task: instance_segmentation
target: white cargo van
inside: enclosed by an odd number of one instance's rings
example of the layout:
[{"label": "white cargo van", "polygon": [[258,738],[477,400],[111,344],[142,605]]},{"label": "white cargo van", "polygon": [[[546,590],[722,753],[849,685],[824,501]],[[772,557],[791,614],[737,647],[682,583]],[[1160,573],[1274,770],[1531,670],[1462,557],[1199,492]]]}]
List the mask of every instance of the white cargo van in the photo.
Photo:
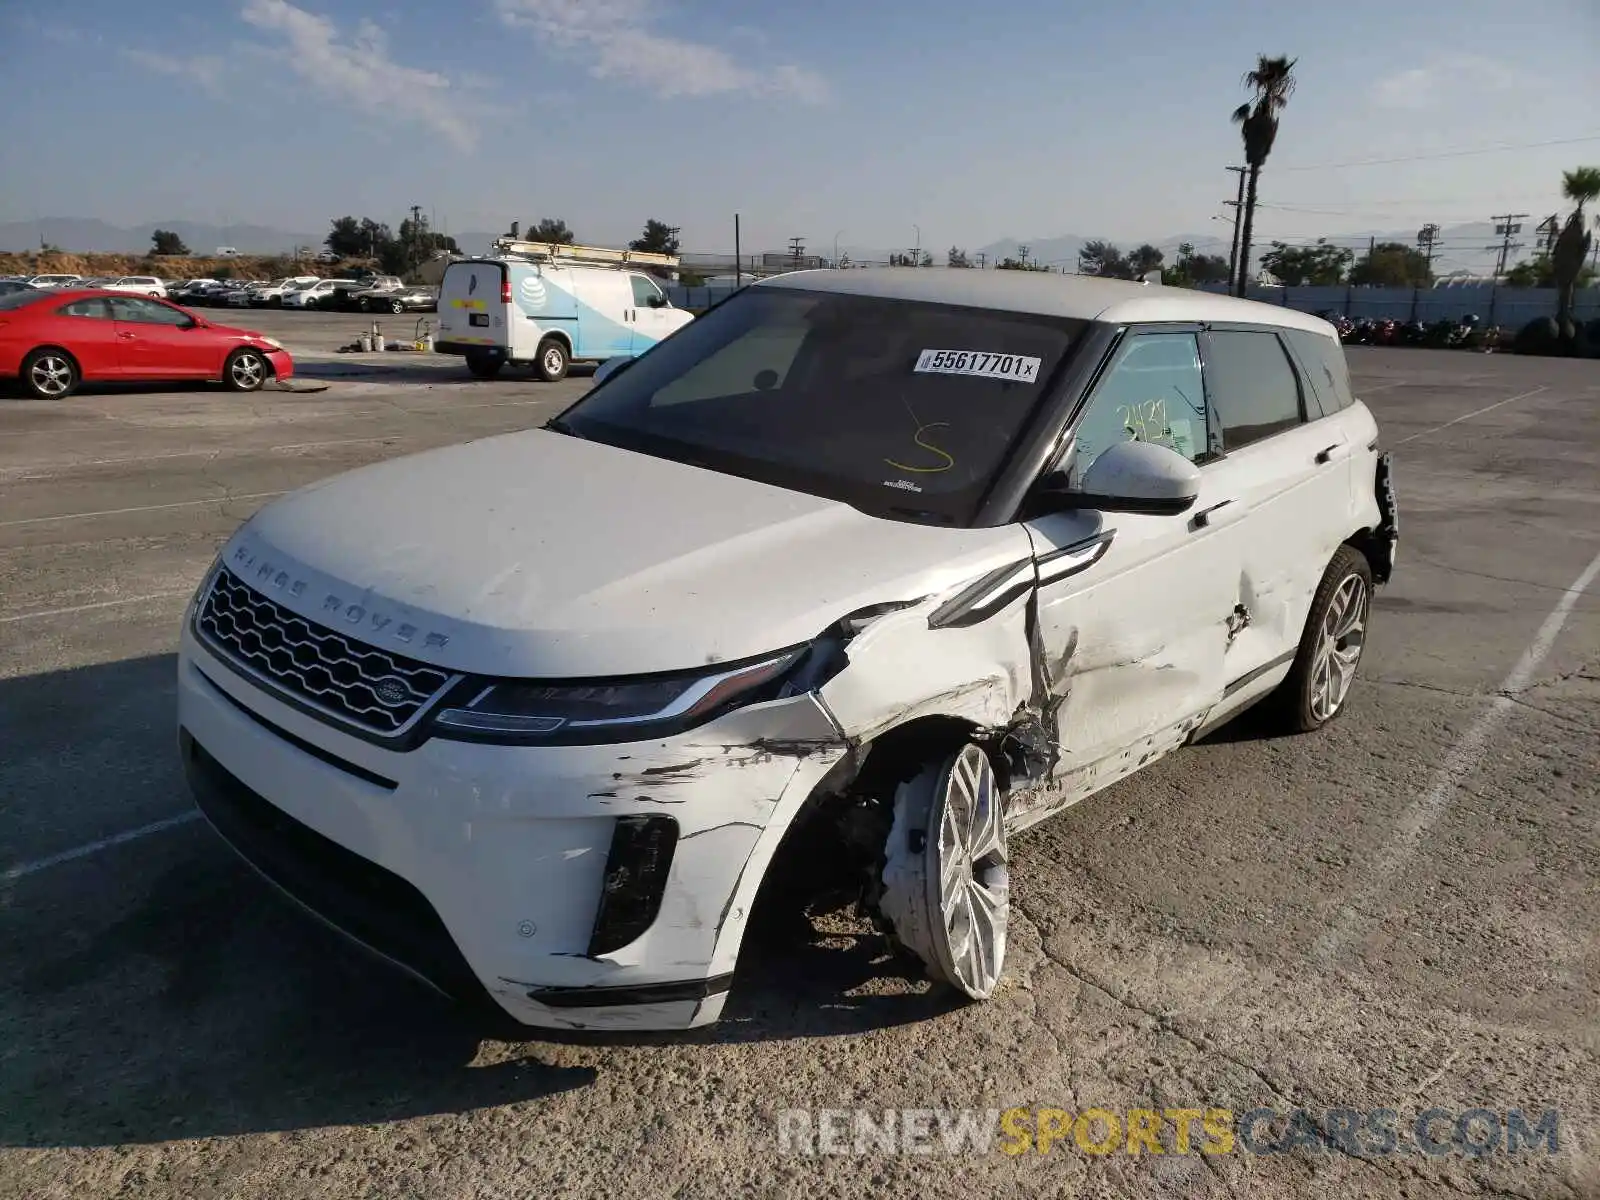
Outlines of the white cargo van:
[{"label": "white cargo van", "polygon": [[464,356],[473,375],[492,379],[506,363],[531,363],[539,377],[549,382],[564,378],[571,362],[638,356],[694,318],[671,305],[659,283],[643,268],[676,268],[675,256],[593,247],[520,242],[503,239],[495,243],[491,256],[453,261],[445,270],[438,301],[439,329],[436,351]]}]

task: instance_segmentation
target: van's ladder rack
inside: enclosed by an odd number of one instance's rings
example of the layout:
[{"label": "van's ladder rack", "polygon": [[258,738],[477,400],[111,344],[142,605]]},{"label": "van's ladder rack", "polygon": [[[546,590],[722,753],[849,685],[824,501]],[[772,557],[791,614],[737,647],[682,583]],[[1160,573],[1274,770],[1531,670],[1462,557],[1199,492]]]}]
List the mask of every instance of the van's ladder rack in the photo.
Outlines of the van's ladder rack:
[{"label": "van's ladder rack", "polygon": [[493,242],[494,253],[515,255],[537,261],[582,264],[622,266],[645,266],[675,268],[679,266],[679,256],[593,246],[526,241],[502,237]]}]

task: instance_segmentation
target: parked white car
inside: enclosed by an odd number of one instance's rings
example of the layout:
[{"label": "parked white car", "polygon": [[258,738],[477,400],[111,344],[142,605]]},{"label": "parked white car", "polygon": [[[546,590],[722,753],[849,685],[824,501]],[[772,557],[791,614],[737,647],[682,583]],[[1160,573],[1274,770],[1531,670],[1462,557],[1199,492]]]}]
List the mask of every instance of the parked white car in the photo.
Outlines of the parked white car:
[{"label": "parked white car", "polygon": [[320,302],[334,293],[336,280],[320,279],[313,282],[305,282],[288,286],[281,295],[281,305],[286,308],[297,308],[316,307]]},{"label": "parked white car", "polygon": [[190,606],[181,633],[178,712],[182,753],[200,809],[247,860],[328,922],[452,996],[485,999],[527,1026],[642,1029],[699,1026],[719,1017],[764,880],[808,881],[842,870],[884,929],[939,978],[973,999],[991,996],[1006,964],[1009,838],[1263,702],[1284,728],[1311,731],[1343,711],[1363,651],[1373,589],[1391,576],[1397,538],[1394,496],[1372,413],[1354,397],[1333,327],[1296,311],[1185,290],[1022,272],[866,270],[795,272],[751,286],[639,358],[603,366],[597,387],[547,426],[377,463],[268,504],[227,542]]},{"label": "parked white car", "polygon": [[308,285],[319,282],[320,277],[313,275],[286,277],[256,285],[250,289],[250,303],[254,305],[268,305],[281,302],[287,290],[301,284]]},{"label": "parked white car", "polygon": [[25,279],[29,284],[37,288],[59,288],[77,285],[84,277],[74,274],[42,274]]},{"label": "parked white car", "polygon": [[147,296],[159,299],[167,298],[167,290],[159,278],[144,276],[122,276],[103,286],[107,290]]}]

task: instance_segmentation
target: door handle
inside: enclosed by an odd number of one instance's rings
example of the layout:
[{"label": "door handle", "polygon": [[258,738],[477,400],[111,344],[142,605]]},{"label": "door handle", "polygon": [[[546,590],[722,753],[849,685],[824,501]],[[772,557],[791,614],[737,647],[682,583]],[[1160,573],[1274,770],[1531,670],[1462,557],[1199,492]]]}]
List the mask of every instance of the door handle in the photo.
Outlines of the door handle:
[{"label": "door handle", "polygon": [[1213,528],[1229,523],[1243,512],[1232,499],[1219,502],[1195,513],[1192,519],[1191,529]]},{"label": "door handle", "polygon": [[137,335],[132,332],[119,331],[117,335],[119,339],[128,340],[135,340]]},{"label": "door handle", "polygon": [[1324,448],[1316,454],[1314,460],[1317,465],[1324,465],[1344,459],[1349,453],[1348,443],[1341,442]]}]

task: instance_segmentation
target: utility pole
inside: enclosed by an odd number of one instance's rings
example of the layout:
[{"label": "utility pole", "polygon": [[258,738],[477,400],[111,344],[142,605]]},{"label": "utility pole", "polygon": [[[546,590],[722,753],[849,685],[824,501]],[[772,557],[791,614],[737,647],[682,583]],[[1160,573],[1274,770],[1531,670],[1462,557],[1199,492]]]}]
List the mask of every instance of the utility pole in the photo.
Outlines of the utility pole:
[{"label": "utility pole", "polygon": [[1234,208],[1233,230],[1229,264],[1228,294],[1233,295],[1239,293],[1237,275],[1242,214],[1246,179],[1246,166],[1229,166],[1227,170],[1239,174],[1237,199],[1231,203]]},{"label": "utility pole", "polygon": [[736,289],[742,288],[742,263],[740,237],[740,214],[734,213],[734,222],[735,260]]},{"label": "utility pole", "polygon": [[1026,269],[1028,262],[1028,257],[1031,250],[1031,246],[1027,244],[1018,244],[1018,258],[1023,268]]},{"label": "utility pole", "polygon": [[1512,214],[1493,215],[1492,220],[1496,221],[1495,234],[1503,239],[1498,247],[1491,245],[1485,249],[1492,251],[1497,250],[1499,255],[1497,268],[1495,273],[1497,277],[1505,275],[1507,261],[1512,250],[1524,248],[1522,242],[1514,243],[1510,239],[1522,229],[1521,220],[1530,214]]},{"label": "utility pole", "polygon": [[790,251],[794,265],[797,270],[801,267],[804,253],[804,239],[800,237],[790,237]]},{"label": "utility pole", "polygon": [[1430,276],[1432,271],[1432,263],[1436,248],[1440,241],[1440,225],[1433,223],[1424,225],[1418,233],[1417,238],[1418,245],[1423,248],[1427,259],[1427,265]]},{"label": "utility pole", "polygon": [[1559,231],[1559,214],[1550,214],[1536,228],[1536,232],[1542,236],[1542,249],[1547,253],[1553,250]]}]

